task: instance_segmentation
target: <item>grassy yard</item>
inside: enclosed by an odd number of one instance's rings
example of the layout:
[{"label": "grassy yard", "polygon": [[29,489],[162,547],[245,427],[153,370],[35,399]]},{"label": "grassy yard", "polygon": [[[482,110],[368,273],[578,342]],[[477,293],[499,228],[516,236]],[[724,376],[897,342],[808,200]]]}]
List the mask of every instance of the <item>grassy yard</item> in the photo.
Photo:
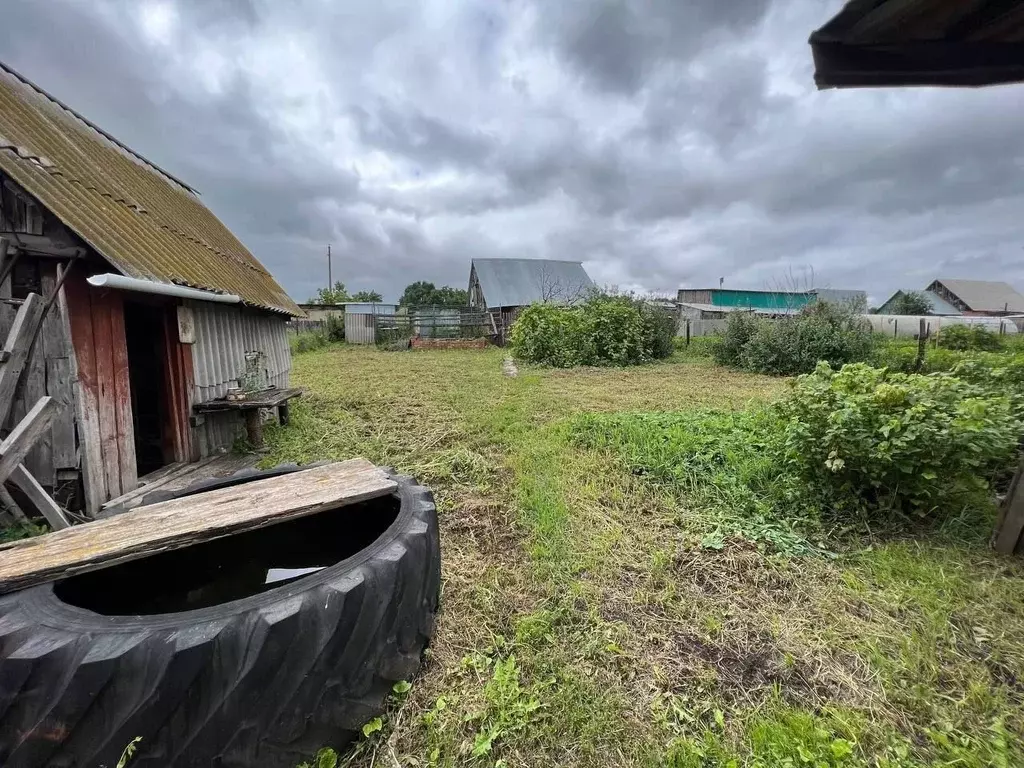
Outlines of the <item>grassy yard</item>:
[{"label": "grassy yard", "polygon": [[293,382],[309,391],[293,409],[292,426],[271,432],[272,463],[362,456],[415,475],[435,490],[441,519],[444,582],[439,630],[423,671],[408,693],[397,697],[382,725],[348,757],[352,765],[595,766],[975,766],[1024,765],[1024,565],[989,552],[980,541],[936,533],[899,540],[875,540],[825,555],[786,558],[732,537],[716,548],[702,547],[710,513],[698,503],[623,469],[614,456],[581,448],[570,437],[570,423],[581,412],[731,409],[781,392],[782,381],[725,370],[700,359],[624,370],[522,370],[516,379],[501,375],[502,352],[385,352],[336,346],[296,355]]}]

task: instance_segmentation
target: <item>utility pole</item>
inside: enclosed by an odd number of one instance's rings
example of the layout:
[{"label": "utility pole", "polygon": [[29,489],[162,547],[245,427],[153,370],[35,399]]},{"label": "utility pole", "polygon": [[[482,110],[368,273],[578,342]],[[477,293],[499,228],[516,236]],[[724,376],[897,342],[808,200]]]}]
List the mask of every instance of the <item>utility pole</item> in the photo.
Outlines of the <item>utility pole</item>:
[{"label": "utility pole", "polygon": [[331,245],[328,243],[327,250],[328,274],[328,291],[333,290],[332,266],[331,249]]}]

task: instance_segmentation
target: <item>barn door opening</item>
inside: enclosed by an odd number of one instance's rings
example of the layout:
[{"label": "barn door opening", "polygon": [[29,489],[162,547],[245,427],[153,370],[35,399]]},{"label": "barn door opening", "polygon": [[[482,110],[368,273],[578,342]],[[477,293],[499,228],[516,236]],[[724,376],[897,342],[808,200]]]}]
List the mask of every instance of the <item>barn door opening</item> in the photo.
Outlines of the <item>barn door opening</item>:
[{"label": "barn door opening", "polygon": [[125,331],[131,391],[132,414],[137,470],[140,477],[175,461],[173,446],[167,428],[171,409],[168,397],[168,376],[165,363],[167,356],[165,332],[165,320],[166,310],[164,306],[141,303],[125,300],[124,305]]}]

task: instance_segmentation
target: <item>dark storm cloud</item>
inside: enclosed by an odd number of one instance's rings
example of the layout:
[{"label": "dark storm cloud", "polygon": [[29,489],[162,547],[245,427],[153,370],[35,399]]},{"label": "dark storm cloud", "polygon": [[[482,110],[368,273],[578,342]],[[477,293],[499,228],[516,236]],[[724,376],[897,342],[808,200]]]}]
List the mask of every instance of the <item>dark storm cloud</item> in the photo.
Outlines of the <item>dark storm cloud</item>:
[{"label": "dark storm cloud", "polygon": [[768,0],[692,0],[686,3],[675,0],[596,0],[592,2],[554,0],[543,4],[545,18],[550,24],[560,53],[585,76],[610,90],[632,94],[641,88],[653,70],[669,62],[688,62],[707,46],[713,45],[726,34],[741,34],[755,25],[764,15],[769,5]]},{"label": "dark storm cloud", "polygon": [[1024,113],[1023,89],[814,92],[806,36],[840,6],[839,0],[621,0],[509,0],[382,0],[378,3],[248,0],[5,1],[0,57],[151,159],[199,189],[204,200],[300,301],[325,282],[325,246],[332,242],[336,275],[355,290],[374,288],[393,299],[414,279],[464,285],[473,256],[579,257],[600,283],[661,290],[726,280],[733,287],[765,287],[794,279],[869,290],[878,300],[895,287],[923,285],[936,276],[1009,278],[1023,288],[1021,208],[1024,204],[1024,146],[1017,137]]}]

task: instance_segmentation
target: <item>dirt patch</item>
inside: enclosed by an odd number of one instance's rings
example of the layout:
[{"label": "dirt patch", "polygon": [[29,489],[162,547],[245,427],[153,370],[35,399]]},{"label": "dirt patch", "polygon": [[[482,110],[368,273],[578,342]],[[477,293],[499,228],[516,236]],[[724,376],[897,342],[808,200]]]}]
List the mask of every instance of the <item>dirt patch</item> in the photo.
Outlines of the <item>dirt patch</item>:
[{"label": "dirt patch", "polygon": [[839,692],[839,685],[822,677],[818,668],[807,660],[784,653],[775,640],[765,633],[749,633],[741,643],[734,641],[716,642],[687,630],[674,633],[669,639],[670,651],[677,661],[673,683],[688,689],[694,680],[706,681],[712,677],[717,683],[718,691],[727,701],[739,701],[759,698],[758,694],[778,686],[784,696],[805,705],[835,698]]}]

